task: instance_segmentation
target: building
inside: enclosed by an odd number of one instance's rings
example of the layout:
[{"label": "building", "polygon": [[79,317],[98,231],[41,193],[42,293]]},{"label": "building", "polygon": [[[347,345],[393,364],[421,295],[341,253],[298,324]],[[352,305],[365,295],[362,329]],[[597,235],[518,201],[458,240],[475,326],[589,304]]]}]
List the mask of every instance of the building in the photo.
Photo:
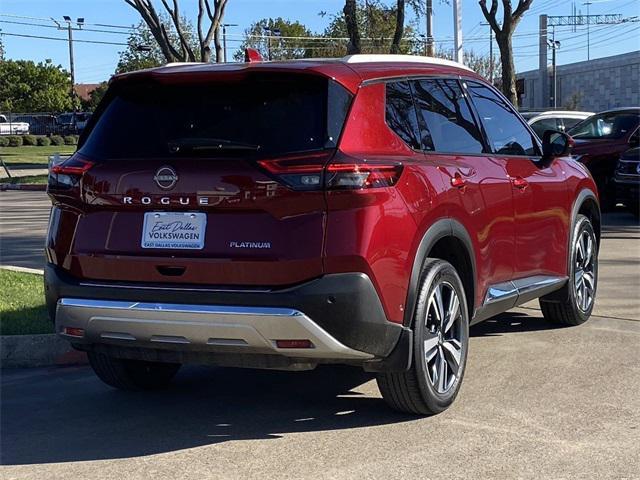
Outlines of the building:
[{"label": "building", "polygon": [[74,87],[75,94],[82,100],[87,101],[89,100],[93,91],[101,85],[97,83],[89,83],[87,84],[75,84]]},{"label": "building", "polygon": [[[640,106],[640,50],[629,53],[557,66],[557,92],[558,96],[557,107],[597,112],[616,107],[633,106]],[[545,71],[533,70],[517,74],[518,84],[519,105],[523,109],[546,109],[553,106],[553,73],[550,67]]]}]

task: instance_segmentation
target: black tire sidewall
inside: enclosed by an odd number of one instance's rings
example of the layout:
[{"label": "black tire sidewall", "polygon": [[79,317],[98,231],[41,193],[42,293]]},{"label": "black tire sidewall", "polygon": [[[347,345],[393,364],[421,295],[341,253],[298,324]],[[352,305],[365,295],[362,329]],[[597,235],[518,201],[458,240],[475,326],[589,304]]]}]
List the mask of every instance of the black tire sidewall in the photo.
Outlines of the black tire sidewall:
[{"label": "black tire sidewall", "polygon": [[[436,412],[442,411],[452,404],[456,397],[460,388],[466,367],[469,334],[468,336],[469,316],[464,289],[460,278],[452,265],[442,260],[433,260],[425,265],[420,293],[417,300],[414,318],[414,352],[413,365],[423,399],[431,411]],[[424,338],[426,327],[425,323],[428,304],[429,299],[436,285],[443,281],[448,282],[454,289],[460,300],[460,306],[463,318],[462,325],[462,347],[460,369],[459,374],[450,390],[443,394],[436,391],[429,380],[426,366],[424,348]]]},{"label": "black tire sidewall", "polygon": [[[569,295],[569,299],[577,317],[581,320],[581,323],[585,322],[590,316],[594,308],[597,291],[598,281],[598,245],[594,230],[587,216],[579,215],[574,226],[570,255],[570,274],[568,287]],[[594,251],[594,285],[593,300],[588,310],[584,313],[578,306],[577,294],[575,286],[576,263],[577,249],[577,239],[581,236],[584,231],[589,231],[592,238]]]}]

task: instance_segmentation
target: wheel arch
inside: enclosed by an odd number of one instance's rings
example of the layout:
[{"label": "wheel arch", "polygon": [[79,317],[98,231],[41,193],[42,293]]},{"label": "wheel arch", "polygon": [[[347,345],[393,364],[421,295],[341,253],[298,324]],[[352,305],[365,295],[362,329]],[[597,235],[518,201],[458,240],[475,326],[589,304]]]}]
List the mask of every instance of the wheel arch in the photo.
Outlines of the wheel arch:
[{"label": "wheel arch", "polygon": [[459,222],[449,217],[435,221],[426,231],[419,244],[414,257],[409,284],[404,319],[404,326],[409,327],[415,314],[415,307],[421,271],[426,258],[438,258],[447,261],[452,264],[458,273],[465,289],[465,294],[469,311],[469,318],[473,318],[475,306],[476,272],[475,256],[471,238],[465,227]]},{"label": "wheel arch", "polygon": [[[598,245],[599,247],[601,236],[601,213],[597,197],[591,189],[585,188],[578,193],[574,202],[572,209],[570,232],[572,232],[574,226],[578,215],[582,214],[589,218],[595,233]],[[569,238],[569,248],[571,245],[571,238]]]}]

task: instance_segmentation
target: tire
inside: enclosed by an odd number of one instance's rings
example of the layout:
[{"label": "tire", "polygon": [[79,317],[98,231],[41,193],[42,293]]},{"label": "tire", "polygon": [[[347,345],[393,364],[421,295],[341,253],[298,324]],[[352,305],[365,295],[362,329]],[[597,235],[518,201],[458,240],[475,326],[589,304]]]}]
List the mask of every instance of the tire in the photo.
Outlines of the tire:
[{"label": "tire", "polygon": [[[377,375],[377,383],[383,398],[393,409],[410,414],[429,415],[440,413],[451,405],[457,396],[463,377],[466,364],[468,345],[469,314],[463,285],[454,267],[446,261],[435,259],[427,259],[422,269],[418,295],[413,322],[414,342],[412,365],[407,372],[385,372]],[[456,306],[449,303],[453,291],[458,301]],[[439,321],[436,315],[439,311],[445,322]],[[442,301],[439,310],[437,299],[439,294]],[[456,315],[449,315],[449,311],[456,311]]]},{"label": "tire", "polygon": [[165,363],[134,360],[114,358],[101,353],[89,352],[88,356],[90,364],[97,376],[105,383],[115,388],[132,391],[161,389],[169,385],[169,384],[180,368],[180,364]]},{"label": "tire", "polygon": [[[540,298],[540,305],[544,318],[551,322],[563,325],[572,326],[579,325],[587,321],[591,314],[594,306],[597,288],[598,266],[598,246],[594,230],[589,219],[583,215],[579,215],[573,229],[570,255],[571,261],[568,283],[559,291],[554,293],[547,297]],[[589,250],[587,241],[591,243],[590,258],[585,257],[583,250]],[[591,298],[585,301],[587,295]]]}]

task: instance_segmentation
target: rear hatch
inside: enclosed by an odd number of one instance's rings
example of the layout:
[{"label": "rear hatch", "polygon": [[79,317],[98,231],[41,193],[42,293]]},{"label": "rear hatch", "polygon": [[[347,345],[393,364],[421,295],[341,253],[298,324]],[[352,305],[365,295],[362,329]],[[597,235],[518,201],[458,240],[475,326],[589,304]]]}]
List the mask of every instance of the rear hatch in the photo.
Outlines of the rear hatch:
[{"label": "rear hatch", "polygon": [[164,282],[221,285],[250,285],[273,286],[294,284],[321,275],[326,205],[318,176],[309,175],[311,164],[321,169],[333,156],[352,96],[343,87],[327,77],[305,73],[256,72],[230,76],[220,75],[194,81],[146,77],[114,82],[75,155],[53,171],[48,191],[60,209],[55,215],[76,221],[73,237],[66,251],[56,251],[57,263],[81,278],[141,282]]}]

